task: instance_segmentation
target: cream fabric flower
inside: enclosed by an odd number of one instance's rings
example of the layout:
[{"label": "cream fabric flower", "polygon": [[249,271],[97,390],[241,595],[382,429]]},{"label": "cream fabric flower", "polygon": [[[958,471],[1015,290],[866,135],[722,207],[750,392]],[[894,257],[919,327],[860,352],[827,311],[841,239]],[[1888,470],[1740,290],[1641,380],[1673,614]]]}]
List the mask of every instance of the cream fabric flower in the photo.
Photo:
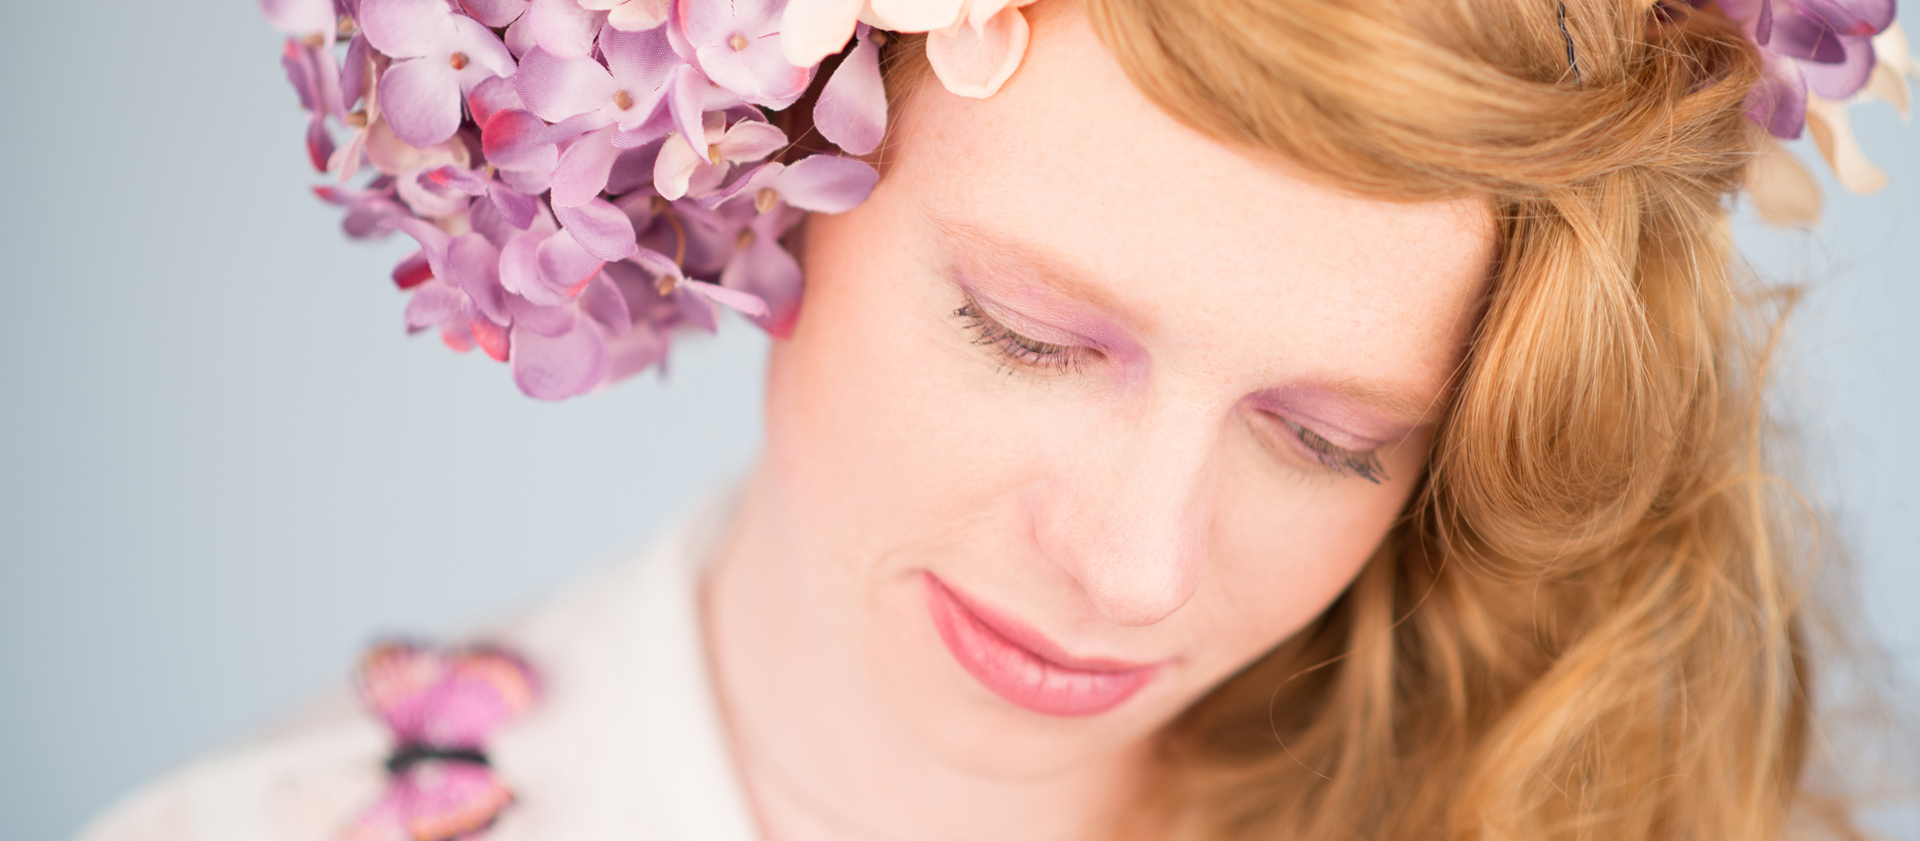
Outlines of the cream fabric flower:
[{"label": "cream fabric flower", "polygon": [[882,30],[928,34],[927,51],[933,71],[949,91],[962,96],[982,98],[994,95],[1017,68],[1027,47],[1030,30],[1020,9],[1034,0],[791,0],[783,15],[781,37],[787,60],[796,66],[812,66],[842,49],[852,36],[857,23],[863,22]]}]

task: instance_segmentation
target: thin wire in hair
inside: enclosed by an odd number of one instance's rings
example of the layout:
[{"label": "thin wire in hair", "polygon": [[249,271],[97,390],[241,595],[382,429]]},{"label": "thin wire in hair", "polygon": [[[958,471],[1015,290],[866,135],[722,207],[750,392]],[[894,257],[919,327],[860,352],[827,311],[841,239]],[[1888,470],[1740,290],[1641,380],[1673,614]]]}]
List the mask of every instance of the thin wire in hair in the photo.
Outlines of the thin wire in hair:
[{"label": "thin wire in hair", "polygon": [[1582,82],[1582,75],[1578,63],[1574,44],[1567,25],[1567,12],[1565,3],[1561,1],[1558,5],[1557,17],[1558,25],[1566,47],[1567,62],[1577,85]]}]

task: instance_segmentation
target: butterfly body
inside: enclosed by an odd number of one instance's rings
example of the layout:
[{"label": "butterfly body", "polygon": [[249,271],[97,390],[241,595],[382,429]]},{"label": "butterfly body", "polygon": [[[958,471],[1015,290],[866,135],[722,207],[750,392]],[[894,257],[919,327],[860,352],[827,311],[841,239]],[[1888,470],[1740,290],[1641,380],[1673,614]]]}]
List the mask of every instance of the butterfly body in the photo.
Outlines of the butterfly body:
[{"label": "butterfly body", "polygon": [[387,724],[396,745],[386,764],[391,780],[380,800],[360,815],[346,833],[346,841],[455,841],[472,838],[487,829],[513,800],[512,791],[498,778],[483,749],[488,734],[528,710],[539,700],[539,684],[528,664],[511,654],[496,648],[471,648],[444,652],[405,643],[388,643],[376,647],[363,658],[359,672],[359,691],[364,704]]}]

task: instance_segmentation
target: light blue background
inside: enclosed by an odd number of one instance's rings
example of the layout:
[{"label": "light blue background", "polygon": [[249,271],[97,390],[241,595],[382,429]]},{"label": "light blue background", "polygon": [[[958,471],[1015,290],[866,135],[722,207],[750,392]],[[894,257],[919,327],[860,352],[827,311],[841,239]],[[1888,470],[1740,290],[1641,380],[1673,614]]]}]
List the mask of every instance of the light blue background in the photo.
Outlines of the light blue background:
[{"label": "light blue background", "polygon": [[[248,2],[10,2],[0,32],[0,839],[58,841],[118,794],[198,752],[242,736],[297,700],[342,679],[357,648],[383,631],[445,632],[506,609],[637,546],[699,491],[747,467],[756,445],[764,337],[738,322],[716,339],[683,342],[668,385],[649,375],[606,394],[552,406],[520,397],[499,365],[401,335],[402,298],[384,278],[407,244],[351,245],[338,236],[338,212],[313,199],[300,139],[304,123],[278,65],[278,42]],[[1864,147],[1890,170],[1895,187],[1872,197],[1835,196],[1825,227],[1813,236],[1742,227],[1749,251],[1769,278],[1814,281],[1781,383],[1818,487],[1864,567],[1866,601],[1882,639],[1910,664],[1920,662],[1920,449],[1913,430],[1920,408],[1920,128],[1904,129],[1884,104],[1859,114]]]}]

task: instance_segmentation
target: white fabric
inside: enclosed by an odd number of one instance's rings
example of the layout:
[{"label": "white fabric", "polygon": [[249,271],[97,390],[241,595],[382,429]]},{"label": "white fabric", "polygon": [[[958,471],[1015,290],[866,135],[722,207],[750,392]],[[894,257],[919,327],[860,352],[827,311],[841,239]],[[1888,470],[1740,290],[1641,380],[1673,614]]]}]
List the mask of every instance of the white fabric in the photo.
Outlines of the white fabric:
[{"label": "white fabric", "polygon": [[[534,713],[500,731],[489,743],[490,759],[518,796],[484,840],[502,841],[753,841],[757,835],[730,761],[704,658],[697,602],[702,565],[715,547],[729,511],[715,504],[673,529],[640,558],[604,572],[484,638],[509,645],[533,662],[544,680],[547,700]],[[340,703],[338,711],[289,727],[245,747],[190,764],[123,801],[83,829],[78,841],[335,841],[358,812],[375,801],[385,785],[386,734],[373,719]]]}]

